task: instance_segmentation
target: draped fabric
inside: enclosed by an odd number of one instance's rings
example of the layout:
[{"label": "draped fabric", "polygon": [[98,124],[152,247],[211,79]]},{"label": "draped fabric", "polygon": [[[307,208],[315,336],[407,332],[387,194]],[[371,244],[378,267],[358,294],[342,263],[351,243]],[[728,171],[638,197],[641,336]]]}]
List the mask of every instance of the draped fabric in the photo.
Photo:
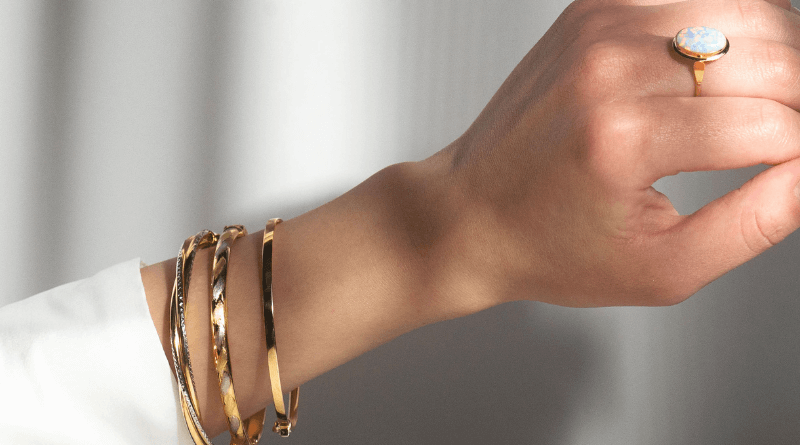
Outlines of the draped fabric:
[{"label": "draped fabric", "polygon": [[110,445],[157,444],[192,445],[193,441],[184,423],[177,387],[151,318],[139,272],[140,261],[136,259],[113,266],[89,278],[66,284],[0,308],[0,391],[4,396],[5,410],[0,418],[0,443],[20,445]]},{"label": "draped fabric", "polygon": [[[423,159],[450,143],[466,129],[512,69],[552,23],[569,1],[430,1],[104,2],[0,0],[0,228],[4,232],[0,304],[6,304],[140,255],[149,264],[177,254],[181,241],[196,231],[240,222],[254,232],[271,217],[289,218],[317,206],[351,188],[389,163]],[[415,331],[305,385],[300,421],[292,443],[471,444],[562,444],[787,443],[800,436],[800,391],[798,237],[794,235],[764,255],[724,276],[681,305],[670,308],[567,309],[532,303],[507,304],[480,314]],[[682,213],[689,213],[744,182],[760,168],[729,172],[682,174],[655,184]]]}]

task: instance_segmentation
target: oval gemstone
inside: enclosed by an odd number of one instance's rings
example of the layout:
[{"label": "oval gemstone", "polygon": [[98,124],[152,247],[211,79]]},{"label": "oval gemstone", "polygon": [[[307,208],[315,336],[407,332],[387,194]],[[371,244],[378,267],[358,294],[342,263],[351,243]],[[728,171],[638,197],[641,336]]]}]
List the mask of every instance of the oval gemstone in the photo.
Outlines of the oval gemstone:
[{"label": "oval gemstone", "polygon": [[676,45],[680,48],[701,55],[712,55],[721,51],[727,46],[727,38],[719,31],[713,28],[699,26],[697,27],[692,27],[681,30],[677,35],[675,39]]}]

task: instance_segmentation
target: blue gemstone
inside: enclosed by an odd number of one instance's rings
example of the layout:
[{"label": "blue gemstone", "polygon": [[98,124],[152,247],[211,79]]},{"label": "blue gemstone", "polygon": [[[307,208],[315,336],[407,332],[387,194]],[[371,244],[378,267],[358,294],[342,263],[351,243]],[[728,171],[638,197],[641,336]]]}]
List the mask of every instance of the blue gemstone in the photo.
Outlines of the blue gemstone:
[{"label": "blue gemstone", "polygon": [[719,31],[712,28],[700,26],[701,27],[692,27],[681,30],[677,35],[675,39],[676,46],[684,50],[701,55],[710,55],[721,52],[727,45],[727,38]]}]

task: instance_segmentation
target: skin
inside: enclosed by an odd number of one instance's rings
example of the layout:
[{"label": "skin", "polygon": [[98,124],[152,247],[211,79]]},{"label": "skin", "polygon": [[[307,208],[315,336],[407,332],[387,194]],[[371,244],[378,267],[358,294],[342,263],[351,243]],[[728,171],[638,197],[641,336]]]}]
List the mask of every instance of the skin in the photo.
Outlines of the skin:
[{"label": "skin", "polygon": [[[786,0],[726,0],[674,2],[658,0],[580,0],[572,4],[514,70],[469,129],[448,147],[424,161],[390,166],[334,201],[277,227],[274,244],[274,292],[282,387],[287,391],[405,332],[434,322],[470,314],[504,302],[524,299],[577,307],[629,305],[663,306],[679,303],[710,282],[776,244],[800,225],[800,13]],[[260,301],[259,263],[261,232],[235,242],[229,272],[230,349],[240,409],[245,418],[271,403]],[[187,328],[204,425],[211,436],[226,430],[211,353],[209,313],[210,250],[198,254],[189,295]],[[739,168],[763,163],[773,165],[740,187],[690,215],[682,215],[651,185],[660,178],[680,172]],[[682,28],[701,23],[724,31],[733,48],[726,56],[707,65],[702,97],[695,99],[691,63],[671,51],[670,40]],[[153,319],[170,362],[168,304],[175,269],[173,260],[143,268],[142,276]]]}]

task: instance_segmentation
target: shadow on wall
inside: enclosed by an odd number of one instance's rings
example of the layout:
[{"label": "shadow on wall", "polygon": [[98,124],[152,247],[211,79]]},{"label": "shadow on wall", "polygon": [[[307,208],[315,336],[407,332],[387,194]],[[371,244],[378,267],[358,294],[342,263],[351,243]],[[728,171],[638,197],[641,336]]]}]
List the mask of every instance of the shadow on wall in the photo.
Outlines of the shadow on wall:
[{"label": "shadow on wall", "polygon": [[568,443],[575,407],[597,390],[598,378],[607,379],[601,363],[595,359],[596,350],[586,332],[563,323],[542,323],[532,313],[542,307],[526,302],[508,304],[465,318],[437,324],[409,333],[314,380],[305,385],[301,422],[314,427],[299,427],[292,435],[295,444],[447,444],[530,443],[533,438],[539,443]]}]

